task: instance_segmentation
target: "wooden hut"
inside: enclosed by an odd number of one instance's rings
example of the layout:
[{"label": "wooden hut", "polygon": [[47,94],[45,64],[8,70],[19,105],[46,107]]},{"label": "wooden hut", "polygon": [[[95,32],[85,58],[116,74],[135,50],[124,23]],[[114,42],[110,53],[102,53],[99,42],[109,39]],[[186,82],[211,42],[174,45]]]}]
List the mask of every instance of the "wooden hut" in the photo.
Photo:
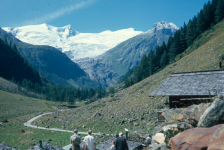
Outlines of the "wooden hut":
[{"label": "wooden hut", "polygon": [[224,71],[205,71],[201,72],[193,72],[179,73],[171,74],[157,89],[152,92],[149,96],[169,96],[169,107],[171,108],[175,108],[186,107],[193,104],[198,104],[204,102],[209,102],[213,96],[218,95],[224,95]]}]

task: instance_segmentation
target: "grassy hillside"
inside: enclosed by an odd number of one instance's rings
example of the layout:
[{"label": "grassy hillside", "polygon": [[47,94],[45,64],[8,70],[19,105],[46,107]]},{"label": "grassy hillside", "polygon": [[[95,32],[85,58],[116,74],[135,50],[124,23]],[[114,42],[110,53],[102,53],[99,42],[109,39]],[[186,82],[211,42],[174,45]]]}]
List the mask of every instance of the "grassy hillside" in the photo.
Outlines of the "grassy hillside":
[{"label": "grassy hillside", "polygon": [[[68,129],[72,129],[77,126],[81,130],[93,129],[94,132],[113,133],[120,130],[124,131],[124,128],[128,128],[132,131],[137,130],[142,130],[148,132],[152,132],[154,126],[159,124],[156,120],[157,115],[155,109],[163,107],[163,103],[166,99],[166,97],[157,97],[151,98],[147,96],[154,90],[172,73],[182,72],[214,70],[219,69],[218,66],[219,57],[224,53],[224,20],[200,36],[194,43],[191,47],[189,47],[185,53],[180,55],[177,62],[168,66],[164,69],[157,73],[134,85],[126,89],[120,91],[115,94],[91,104],[78,109],[75,109],[69,112],[65,112],[61,114],[55,119],[53,115],[48,118],[43,118],[40,120],[44,120],[44,124],[51,123],[52,126],[63,127]],[[84,124],[87,128],[81,128]],[[59,123],[58,119],[62,119]]]},{"label": "grassy hillside", "polygon": [[15,94],[10,93],[0,90],[0,122],[6,120],[4,119],[9,119],[24,115],[47,111],[56,111],[50,106],[56,106],[56,104],[55,103],[44,100],[33,98]]},{"label": "grassy hillside", "polygon": [[[132,86],[107,97],[85,106],[47,116],[43,117],[38,120],[34,121],[34,124],[40,123],[39,126],[51,125],[49,127],[57,127],[67,129],[73,129],[74,127],[78,127],[80,131],[85,131],[91,128],[95,132],[102,132],[112,134],[119,131],[124,131],[124,128],[128,128],[131,132],[136,131],[143,131],[151,133],[156,125],[162,124],[156,121],[157,117],[156,110],[162,108],[163,104],[167,97],[148,97],[148,95],[156,89],[171,73],[195,71],[213,70],[218,69],[219,58],[224,52],[224,20],[199,37],[194,43],[184,54],[180,55],[177,62],[168,66],[159,72]],[[0,129],[0,141],[10,145],[15,146],[21,149],[25,149],[38,142],[38,138],[47,141],[52,139],[51,143],[62,147],[67,144],[70,134],[58,132],[44,131],[23,127],[23,123],[35,115],[28,115],[30,116],[19,117],[15,119],[11,119],[8,123],[3,123]],[[16,95],[1,91],[0,92],[0,111],[2,116],[14,117],[35,112],[53,110],[49,106],[54,106],[54,103]],[[19,108],[27,111],[22,111],[23,114],[16,114],[20,112]],[[96,139],[98,145],[102,139]],[[21,130],[25,130],[22,134]]]}]

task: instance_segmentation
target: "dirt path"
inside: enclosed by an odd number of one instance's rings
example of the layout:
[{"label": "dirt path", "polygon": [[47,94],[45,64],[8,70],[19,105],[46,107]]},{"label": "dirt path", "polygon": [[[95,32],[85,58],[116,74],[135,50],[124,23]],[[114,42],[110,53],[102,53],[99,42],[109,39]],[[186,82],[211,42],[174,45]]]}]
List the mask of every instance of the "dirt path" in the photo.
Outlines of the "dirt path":
[{"label": "dirt path", "polygon": [[[43,116],[48,114],[52,114],[52,112],[48,112],[50,113],[45,113],[37,116],[24,123],[24,127],[25,126],[38,129],[48,130],[55,131],[68,132],[72,133],[75,131],[68,130],[64,130],[56,128],[52,128],[38,127],[30,124],[33,122],[33,121]],[[79,130],[78,134],[82,134],[87,135],[87,132],[80,132]],[[93,133],[93,135],[102,135],[99,133]]]},{"label": "dirt path", "polygon": [[[45,115],[52,114],[52,112],[48,112],[50,113],[45,113],[37,116],[24,123],[24,126],[38,129],[49,130],[54,131],[67,132],[74,133],[74,131],[68,130],[64,130],[56,128],[52,128],[38,127],[30,124],[33,122],[33,121]],[[63,147],[64,150],[69,150],[72,145],[70,144]],[[78,134],[82,134],[87,135],[87,132],[80,132],[79,130]],[[93,135],[102,135],[99,133],[93,133]],[[69,137],[68,138],[69,140]]]}]

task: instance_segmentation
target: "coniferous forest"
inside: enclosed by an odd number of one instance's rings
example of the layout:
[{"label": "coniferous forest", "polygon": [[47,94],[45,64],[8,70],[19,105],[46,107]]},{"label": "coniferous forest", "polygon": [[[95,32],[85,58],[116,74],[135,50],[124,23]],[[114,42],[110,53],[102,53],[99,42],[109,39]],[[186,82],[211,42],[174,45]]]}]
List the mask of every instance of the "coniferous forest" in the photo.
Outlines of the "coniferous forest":
[{"label": "coniferous forest", "polygon": [[[18,85],[18,87],[22,87],[28,90],[28,91],[32,91],[38,94],[42,95],[43,98],[47,100],[61,102],[67,102],[70,104],[74,104],[75,101],[80,101],[88,99],[90,100],[86,102],[92,102],[100,98],[104,97],[108,94],[105,89],[85,89],[69,87],[56,85],[51,84],[44,76],[43,74],[38,72],[27,60],[20,55],[17,48],[15,44],[12,45],[11,42],[8,42],[7,39],[3,40],[0,37],[0,69],[1,67],[0,73],[0,77],[10,80]],[[111,93],[114,92],[110,90],[109,92]],[[22,88],[18,88],[19,91]]]},{"label": "coniferous forest", "polygon": [[120,80],[125,82],[125,88],[126,88],[144,79],[166,67],[168,65],[180,59],[184,55],[181,55],[188,47],[192,45],[194,40],[198,37],[205,31],[212,27],[216,24],[220,22],[224,17],[224,0],[212,0],[212,2],[209,1],[208,3],[204,4],[203,9],[195,16],[191,19],[189,21],[186,25],[185,22],[182,27],[173,35],[175,36],[170,36],[167,43],[163,42],[162,46],[157,46],[155,50],[151,50],[149,54],[148,55],[144,54],[138,67],[134,69],[134,73],[132,69]]}]

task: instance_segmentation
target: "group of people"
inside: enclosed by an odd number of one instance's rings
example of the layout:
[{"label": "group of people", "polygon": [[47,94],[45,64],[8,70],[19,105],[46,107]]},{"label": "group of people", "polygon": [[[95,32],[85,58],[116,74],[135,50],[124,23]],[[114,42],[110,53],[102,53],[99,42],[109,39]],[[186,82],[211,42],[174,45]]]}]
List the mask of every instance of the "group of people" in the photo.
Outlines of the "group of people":
[{"label": "group of people", "polygon": [[[86,136],[85,137],[83,141],[84,145],[83,143],[82,150],[96,150],[96,142],[93,136],[92,135],[92,131],[90,130],[88,130],[88,135]],[[81,140],[80,136],[78,134],[78,130],[76,129],[74,129],[74,136],[73,134],[70,138],[70,142],[72,145],[72,150],[81,150],[80,146]]]},{"label": "group of people", "polygon": [[[81,140],[80,136],[78,136],[78,130],[76,129],[74,129],[74,136],[73,134],[70,138],[70,142],[72,145],[72,150],[96,150],[96,142],[93,136],[92,135],[92,131],[90,130],[88,130],[88,135],[84,137],[82,149],[80,146]],[[112,143],[111,150],[128,150],[128,145],[126,140],[123,136],[123,133],[121,132],[119,132],[119,137],[114,141],[112,141]]]}]

